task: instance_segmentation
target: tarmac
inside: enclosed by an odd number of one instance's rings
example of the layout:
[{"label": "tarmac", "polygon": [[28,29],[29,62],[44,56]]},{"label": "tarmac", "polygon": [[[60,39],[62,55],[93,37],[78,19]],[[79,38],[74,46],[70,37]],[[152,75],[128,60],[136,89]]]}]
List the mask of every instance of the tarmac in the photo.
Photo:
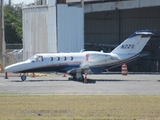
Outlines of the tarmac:
[{"label": "tarmac", "polygon": [[0,73],[0,96],[9,95],[62,95],[160,95],[160,74],[128,74],[127,76],[123,76],[120,74],[91,74],[87,76],[89,82],[85,83],[77,81],[69,80],[67,79],[71,76],[67,75],[65,76],[62,74],[36,74],[35,78],[31,76],[33,75],[28,76],[26,81],[22,82],[20,76],[20,74],[8,74],[8,79],[5,79],[4,73]]}]

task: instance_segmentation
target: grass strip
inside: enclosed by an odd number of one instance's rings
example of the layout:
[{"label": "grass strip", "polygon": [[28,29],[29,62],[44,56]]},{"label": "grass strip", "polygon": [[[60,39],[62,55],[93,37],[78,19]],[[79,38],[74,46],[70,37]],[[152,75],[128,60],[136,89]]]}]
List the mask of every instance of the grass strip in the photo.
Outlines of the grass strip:
[{"label": "grass strip", "polygon": [[70,119],[87,120],[85,119],[92,120],[102,119],[105,120],[137,120],[141,119],[150,120],[159,120],[160,118],[160,96],[129,96],[123,95],[119,96],[105,95],[65,95],[55,95],[51,96],[1,96],[0,99],[0,120],[40,120],[61,119],[66,120]]}]

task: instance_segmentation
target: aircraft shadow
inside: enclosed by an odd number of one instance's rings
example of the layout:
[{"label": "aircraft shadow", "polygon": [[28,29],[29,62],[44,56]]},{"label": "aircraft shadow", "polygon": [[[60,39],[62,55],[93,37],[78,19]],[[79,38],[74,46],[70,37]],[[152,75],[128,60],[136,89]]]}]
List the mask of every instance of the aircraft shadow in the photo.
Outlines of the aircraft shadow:
[{"label": "aircraft shadow", "polygon": [[11,82],[47,82],[60,81],[67,82],[69,80],[28,80],[24,81],[18,80],[14,80]]},{"label": "aircraft shadow", "polygon": [[[28,80],[24,81],[18,80],[13,80],[10,82],[50,82],[61,81],[66,82],[70,81],[77,82],[84,83],[84,81],[72,80]],[[85,83],[90,84],[95,84],[96,82],[96,80],[87,80],[87,82]]]},{"label": "aircraft shadow", "polygon": [[[87,79],[86,85],[87,84],[95,84],[96,82],[96,80]],[[69,80],[67,81],[73,81],[75,82],[86,83],[82,80]]]},{"label": "aircraft shadow", "polygon": [[[104,80],[96,79],[87,79],[87,82],[84,84],[96,84],[96,82],[119,82],[132,81],[141,82],[146,81],[144,80],[124,80],[112,79],[108,80],[102,79]],[[58,81],[66,82],[70,81],[84,83],[84,81],[82,80],[28,80],[24,81],[18,80],[14,80],[10,82],[53,82],[57,81],[60,82]],[[157,80],[157,82],[160,82],[160,80]],[[147,81],[149,81],[149,80],[145,80]]]},{"label": "aircraft shadow", "polygon": [[[41,82],[48,81],[46,82],[60,81],[66,82],[71,81],[75,82],[86,83],[82,80],[27,80],[24,82]],[[129,81],[127,80],[101,80],[97,79],[99,80],[93,79],[87,79],[86,85],[87,84],[95,84],[95,83],[100,81],[104,82],[102,81],[107,82],[118,82]],[[22,81],[18,81],[16,82],[20,82]]]},{"label": "aircraft shadow", "polygon": [[127,81],[129,80],[124,80],[112,79],[95,79],[93,80],[100,81],[113,82],[118,82]]}]

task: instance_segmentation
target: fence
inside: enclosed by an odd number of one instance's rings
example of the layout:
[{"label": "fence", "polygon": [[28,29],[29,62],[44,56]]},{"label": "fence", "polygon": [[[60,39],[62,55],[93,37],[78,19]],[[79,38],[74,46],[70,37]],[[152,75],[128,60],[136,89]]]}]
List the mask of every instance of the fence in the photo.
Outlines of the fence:
[{"label": "fence", "polygon": [[19,49],[15,50],[9,50],[12,52],[9,52],[9,51],[4,54],[3,55],[0,51],[0,68],[2,63],[2,69],[7,66],[12,64],[24,61],[30,58],[34,55],[40,53],[44,53],[42,52],[35,53],[33,52],[25,52],[21,51],[21,53]]},{"label": "fence", "polygon": [[5,66],[7,66],[11,64],[12,64],[23,61],[23,54],[6,54],[5,57]]},{"label": "fence", "polygon": [[13,52],[8,52],[4,54],[3,55],[0,51],[0,69],[2,69],[7,66],[15,63],[21,62],[28,59],[29,58],[35,54],[37,53],[33,53],[25,52],[27,53],[22,52],[12,51]]}]

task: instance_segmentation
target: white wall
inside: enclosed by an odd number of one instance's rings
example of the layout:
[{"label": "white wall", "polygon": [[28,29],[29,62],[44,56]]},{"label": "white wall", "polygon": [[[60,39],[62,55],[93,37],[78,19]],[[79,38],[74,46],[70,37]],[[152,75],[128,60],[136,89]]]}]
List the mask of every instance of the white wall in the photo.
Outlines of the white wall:
[{"label": "white wall", "polygon": [[47,36],[47,18],[46,20],[47,12],[47,8],[45,7],[34,7],[29,9],[27,8],[23,10],[23,45],[24,53],[27,52],[27,57],[26,55],[25,59],[29,57],[38,52],[47,52],[47,43],[48,45]]},{"label": "white wall", "polygon": [[47,21],[48,19],[47,23],[47,27],[48,33],[47,31],[48,37],[48,43],[47,52],[57,52],[57,48],[58,50],[57,45],[57,35],[56,20],[57,20],[56,17],[56,6],[49,6],[48,8],[48,12]]},{"label": "white wall", "polygon": [[79,51],[84,48],[84,17],[83,8],[73,7],[68,7],[68,5],[64,4],[60,4],[56,6],[52,5],[54,4],[49,4],[49,6],[37,6],[27,7],[23,8],[23,42],[24,56],[24,60],[25,60],[37,53],[48,53],[53,52],[51,53],[58,52],[70,52]]},{"label": "white wall", "polygon": [[58,52],[77,52],[84,48],[84,17],[83,8],[79,7],[68,7],[68,5],[64,4],[58,4],[57,7],[57,27],[58,35],[57,33],[58,43]]}]

